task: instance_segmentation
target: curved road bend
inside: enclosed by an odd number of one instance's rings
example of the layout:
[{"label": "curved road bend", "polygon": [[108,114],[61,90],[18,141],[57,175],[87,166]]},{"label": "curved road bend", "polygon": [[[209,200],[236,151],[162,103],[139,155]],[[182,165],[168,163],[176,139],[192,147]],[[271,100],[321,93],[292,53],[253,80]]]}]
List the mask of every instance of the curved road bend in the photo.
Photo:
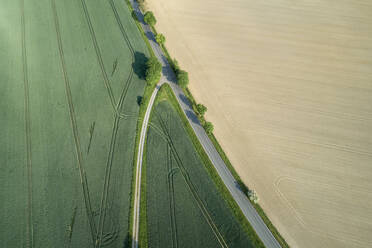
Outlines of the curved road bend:
[{"label": "curved road bend", "polygon": [[176,83],[176,78],[166,58],[158,44],[156,43],[154,34],[149,26],[145,24],[143,15],[139,8],[138,3],[133,0],[130,1],[153,50],[155,55],[162,64],[163,68],[163,74],[157,86],[151,96],[146,112],[141,131],[138,155],[137,159],[135,196],[134,209],[133,232],[132,248],[138,248],[139,226],[140,196],[140,188],[143,151],[146,133],[150,114],[156,95],[160,87],[164,82],[169,84],[174,92],[177,99],[196,135],[219,175],[243,213],[262,241],[267,248],[280,248],[280,245],[270,231],[247,198],[238,187],[236,181],[222,159],[207,135],[204,129],[200,124],[194,112],[190,103],[180,87]]}]

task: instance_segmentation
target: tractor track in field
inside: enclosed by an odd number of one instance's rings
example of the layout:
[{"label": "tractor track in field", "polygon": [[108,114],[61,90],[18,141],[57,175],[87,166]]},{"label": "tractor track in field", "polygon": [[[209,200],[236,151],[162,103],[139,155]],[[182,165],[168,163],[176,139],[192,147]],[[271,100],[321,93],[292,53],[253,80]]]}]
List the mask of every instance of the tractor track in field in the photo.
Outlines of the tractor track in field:
[{"label": "tractor track in field", "polygon": [[27,61],[26,38],[25,21],[24,0],[20,0],[21,20],[21,29],[22,51],[23,73],[24,91],[25,100],[24,98],[25,117],[25,128],[26,144],[27,162],[26,160],[27,168],[27,190],[28,188],[27,213],[28,217],[27,218],[27,245],[32,248],[34,245],[33,219],[32,200],[32,160],[31,137],[31,122],[30,115],[29,92],[29,87],[28,74]]},{"label": "tractor track in field", "polygon": [[[114,152],[119,124],[121,116],[120,112],[129,88],[132,83],[133,71],[133,67],[131,67],[129,74],[120,96],[119,101],[115,107],[115,118],[112,136],[110,144],[110,148],[105,172],[105,176],[102,194],[98,225],[98,229],[95,244],[97,248],[101,247],[103,236],[103,232],[105,219],[107,212],[107,208],[108,196],[111,174]],[[115,5],[112,0],[109,0],[109,2],[113,12],[122,36],[126,43],[130,51],[132,64],[134,62],[134,51],[116,9]]]},{"label": "tractor track in field", "polygon": [[78,130],[76,120],[74,108],[69,81],[66,68],[61,36],[60,31],[58,16],[55,3],[55,0],[51,0],[51,6],[53,14],[55,27],[61,64],[65,86],[65,91],[69,108],[71,124],[75,143],[75,147],[77,155],[79,174],[83,192],[83,196],[87,214],[92,236],[92,240],[94,244],[95,233],[97,232],[95,225],[90,199],[88,185],[86,176],[85,172],[83,168],[83,160],[80,146],[80,142],[78,134]]},{"label": "tractor track in field", "polygon": [[100,66],[105,85],[108,92],[112,107],[113,107],[114,111],[116,111],[116,103],[114,95],[106,72],[101,54],[100,48],[99,48],[97,40],[90,17],[86,4],[85,0],[81,0],[82,5],[84,13],[89,29],[94,48],[95,48],[96,55],[99,65]]},{"label": "tractor track in field", "polygon": [[107,207],[108,196],[109,186],[111,175],[112,163],[114,155],[114,151],[119,124],[120,117],[116,115],[114,123],[112,135],[110,145],[109,153],[106,167],[105,171],[105,175],[103,188],[100,207],[99,216],[98,227],[97,234],[95,238],[95,247],[100,247],[103,234],[103,230]]},{"label": "tractor track in field", "polygon": [[163,130],[169,138],[169,145],[180,170],[183,177],[189,190],[193,196],[198,206],[206,220],[216,237],[221,246],[222,247],[227,248],[228,246],[223,236],[219,231],[203,202],[201,198],[199,196],[193,184],[190,179],[189,175],[187,171],[184,167],[181,159],[178,154],[176,149],[170,136],[163,120],[160,115],[161,114],[157,114],[158,119],[161,126]]},{"label": "tractor track in field", "polygon": [[168,142],[167,145],[167,167],[169,172],[168,175],[168,192],[169,196],[170,214],[171,221],[172,241],[172,247],[176,248],[178,247],[177,230],[177,224],[175,211],[175,207],[174,186],[174,175],[177,171],[175,170],[178,168],[172,168],[172,160],[170,148]]},{"label": "tractor track in field", "polygon": [[[166,151],[167,161],[167,168],[169,172],[168,175],[168,191],[169,197],[170,211],[171,225],[172,244],[174,248],[178,248],[177,229],[177,223],[175,210],[176,210],[175,202],[174,189],[174,176],[177,171],[177,167],[173,168],[172,158],[172,154],[170,148],[169,142],[167,139],[167,147]],[[170,116],[168,112],[167,114],[167,123],[169,127],[169,135],[171,130],[170,123]]]}]

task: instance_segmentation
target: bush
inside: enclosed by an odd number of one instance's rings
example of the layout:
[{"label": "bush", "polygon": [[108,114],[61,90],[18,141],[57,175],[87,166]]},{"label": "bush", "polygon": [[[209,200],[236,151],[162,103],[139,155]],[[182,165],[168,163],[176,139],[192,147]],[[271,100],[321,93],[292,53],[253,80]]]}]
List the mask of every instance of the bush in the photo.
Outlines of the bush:
[{"label": "bush", "polygon": [[252,201],[256,204],[258,203],[259,199],[255,191],[253,190],[249,190],[248,192],[248,196],[250,200],[251,201]]},{"label": "bush", "polygon": [[207,111],[207,107],[202,104],[197,104],[196,107],[198,113],[202,116],[204,116],[205,112]]},{"label": "bush", "polygon": [[156,34],[156,38],[155,36],[157,43],[161,45],[165,43],[165,39],[166,40],[164,35],[162,34]]},{"label": "bush", "polygon": [[154,26],[156,23],[156,19],[153,13],[154,12],[148,11],[147,11],[144,16],[144,21],[151,26]]},{"label": "bush", "polygon": [[146,63],[146,80],[149,85],[151,85],[155,83],[157,83],[158,82],[161,76],[162,66],[161,64],[156,57],[151,57]]},{"label": "bush", "polygon": [[177,77],[178,85],[183,88],[186,88],[189,82],[188,73],[186,71],[182,70],[178,70],[177,75]]},{"label": "bush", "polygon": [[178,62],[176,59],[170,59],[170,64],[174,72],[177,74],[180,69]]},{"label": "bush", "polygon": [[207,133],[210,134],[212,133],[214,128],[212,123],[211,122],[207,122],[204,124],[204,128]]}]

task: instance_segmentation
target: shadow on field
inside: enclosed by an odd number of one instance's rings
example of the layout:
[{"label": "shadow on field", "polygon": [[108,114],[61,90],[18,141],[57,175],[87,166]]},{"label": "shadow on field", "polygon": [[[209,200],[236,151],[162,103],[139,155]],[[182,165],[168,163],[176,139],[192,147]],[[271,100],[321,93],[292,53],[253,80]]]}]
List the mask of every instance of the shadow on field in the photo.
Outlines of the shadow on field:
[{"label": "shadow on field", "polygon": [[137,96],[137,104],[140,106],[142,103],[143,97],[141,96]]},{"label": "shadow on field", "polygon": [[132,238],[129,234],[128,232],[124,240],[122,248],[128,248],[132,247]]},{"label": "shadow on field", "polygon": [[141,79],[145,79],[146,63],[148,59],[143,53],[139,52],[135,52],[134,55],[134,60],[135,60],[132,65],[134,73]]}]

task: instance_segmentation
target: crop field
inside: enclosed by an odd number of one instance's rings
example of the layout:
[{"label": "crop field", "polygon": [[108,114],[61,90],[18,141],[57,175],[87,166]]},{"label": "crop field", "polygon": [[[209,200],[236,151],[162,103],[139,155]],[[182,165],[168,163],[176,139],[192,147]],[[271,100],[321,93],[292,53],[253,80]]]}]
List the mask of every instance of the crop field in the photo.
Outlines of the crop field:
[{"label": "crop field", "polygon": [[0,134],[0,247],[123,247],[128,237],[128,226],[133,160],[137,119],[139,108],[137,100],[144,92],[145,84],[142,68],[148,52],[145,44],[124,1],[116,0],[66,0],[62,1],[52,0],[27,1],[23,0],[0,0],[0,126],[2,130]]},{"label": "crop field", "polygon": [[235,169],[245,183],[257,192],[260,199],[259,203],[271,221],[291,247],[301,247],[358,248],[371,247],[372,241],[372,30],[372,1],[360,0],[349,1],[343,0],[337,1],[317,0],[313,1],[269,0],[262,1],[252,0],[144,0],[157,19],[156,30],[166,36],[166,45],[171,56],[177,59],[181,67],[189,72],[190,80],[189,88],[198,103],[203,103],[208,108],[206,119],[214,124],[214,133]]},{"label": "crop field", "polygon": [[148,246],[153,247],[254,247],[236,219],[211,178],[193,145],[177,113],[168,101],[162,100],[154,107],[148,133],[146,149],[146,202]]}]

